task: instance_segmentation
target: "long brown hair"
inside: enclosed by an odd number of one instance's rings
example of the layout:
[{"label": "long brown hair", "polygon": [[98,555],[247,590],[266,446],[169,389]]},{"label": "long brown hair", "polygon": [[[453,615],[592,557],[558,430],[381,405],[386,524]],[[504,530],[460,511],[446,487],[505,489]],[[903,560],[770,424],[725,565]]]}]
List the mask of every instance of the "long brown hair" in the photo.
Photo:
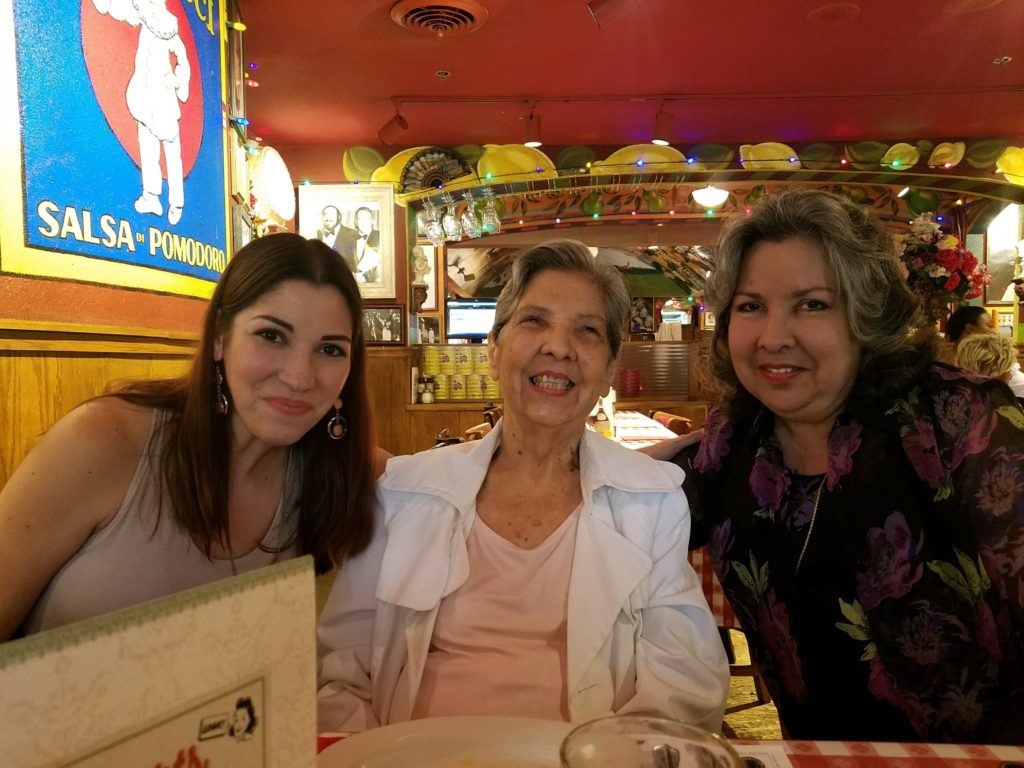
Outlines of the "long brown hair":
[{"label": "long brown hair", "polygon": [[209,558],[214,542],[229,545],[228,488],[230,447],[229,420],[215,413],[214,339],[230,329],[236,315],[286,280],[297,280],[338,289],[350,310],[354,327],[350,371],[342,392],[342,414],[349,429],[342,440],[330,440],[326,426],[333,409],[293,447],[301,463],[301,489],[297,503],[298,520],[293,541],[302,554],[312,554],[319,573],[366,549],[373,531],[374,438],[365,380],[365,355],[360,294],[353,276],[340,255],[323,243],[290,233],[278,233],[259,238],[242,248],[229,262],[207,307],[199,348],[188,373],[179,379],[133,382],[109,393],[135,404],[169,410],[170,416],[163,434],[162,470],[171,516]]}]

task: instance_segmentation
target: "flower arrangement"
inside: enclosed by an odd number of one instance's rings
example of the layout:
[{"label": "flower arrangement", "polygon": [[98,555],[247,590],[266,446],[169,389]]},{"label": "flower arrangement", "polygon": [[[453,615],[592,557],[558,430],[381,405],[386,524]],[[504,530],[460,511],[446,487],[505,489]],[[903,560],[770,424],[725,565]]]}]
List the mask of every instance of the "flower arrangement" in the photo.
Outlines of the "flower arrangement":
[{"label": "flower arrangement", "polygon": [[909,232],[896,236],[897,252],[901,260],[903,273],[910,286],[921,298],[927,321],[934,324],[946,313],[950,304],[959,304],[980,295],[992,276],[972,253],[964,248],[957,237],[943,232],[937,223],[932,220],[930,213],[925,213],[913,220]]}]

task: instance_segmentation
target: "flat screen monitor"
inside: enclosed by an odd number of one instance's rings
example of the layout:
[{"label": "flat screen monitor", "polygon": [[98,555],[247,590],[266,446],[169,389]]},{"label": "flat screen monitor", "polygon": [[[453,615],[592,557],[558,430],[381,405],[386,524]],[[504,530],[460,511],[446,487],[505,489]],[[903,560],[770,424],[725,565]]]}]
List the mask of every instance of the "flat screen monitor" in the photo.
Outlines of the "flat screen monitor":
[{"label": "flat screen monitor", "polygon": [[485,340],[492,327],[495,315],[496,299],[451,299],[446,302],[446,336],[448,340],[461,340],[478,341]]}]

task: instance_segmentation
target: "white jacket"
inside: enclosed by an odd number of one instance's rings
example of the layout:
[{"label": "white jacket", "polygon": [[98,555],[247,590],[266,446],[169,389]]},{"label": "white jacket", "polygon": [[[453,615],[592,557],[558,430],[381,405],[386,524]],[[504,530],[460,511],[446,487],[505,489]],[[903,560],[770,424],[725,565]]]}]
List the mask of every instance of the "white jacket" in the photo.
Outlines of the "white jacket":
[{"label": "white jacket", "polygon": [[[580,456],[583,505],[577,531],[568,598],[567,637],[567,678],[570,719],[574,722],[624,712],[656,712],[714,730],[720,729],[730,676],[723,646],[697,577],[687,560],[690,523],[688,504],[680,488],[683,474],[679,467],[634,452],[588,430],[581,441]],[[319,726],[322,731],[356,731],[409,719],[415,703],[440,601],[464,584],[468,573],[466,540],[475,516],[475,500],[501,436],[501,423],[482,440],[391,459],[377,491],[382,521],[369,548],[342,568],[320,618]]]}]

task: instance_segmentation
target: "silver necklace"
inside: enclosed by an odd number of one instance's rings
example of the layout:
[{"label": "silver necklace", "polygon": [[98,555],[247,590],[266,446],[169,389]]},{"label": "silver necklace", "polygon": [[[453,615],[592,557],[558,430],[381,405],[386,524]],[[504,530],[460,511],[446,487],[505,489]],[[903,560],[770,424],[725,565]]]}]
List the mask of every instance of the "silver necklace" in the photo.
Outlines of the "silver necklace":
[{"label": "silver necklace", "polygon": [[817,490],[811,518],[807,533],[799,556],[794,575],[798,574],[811,537],[823,490],[826,483],[827,477],[823,477]]}]

